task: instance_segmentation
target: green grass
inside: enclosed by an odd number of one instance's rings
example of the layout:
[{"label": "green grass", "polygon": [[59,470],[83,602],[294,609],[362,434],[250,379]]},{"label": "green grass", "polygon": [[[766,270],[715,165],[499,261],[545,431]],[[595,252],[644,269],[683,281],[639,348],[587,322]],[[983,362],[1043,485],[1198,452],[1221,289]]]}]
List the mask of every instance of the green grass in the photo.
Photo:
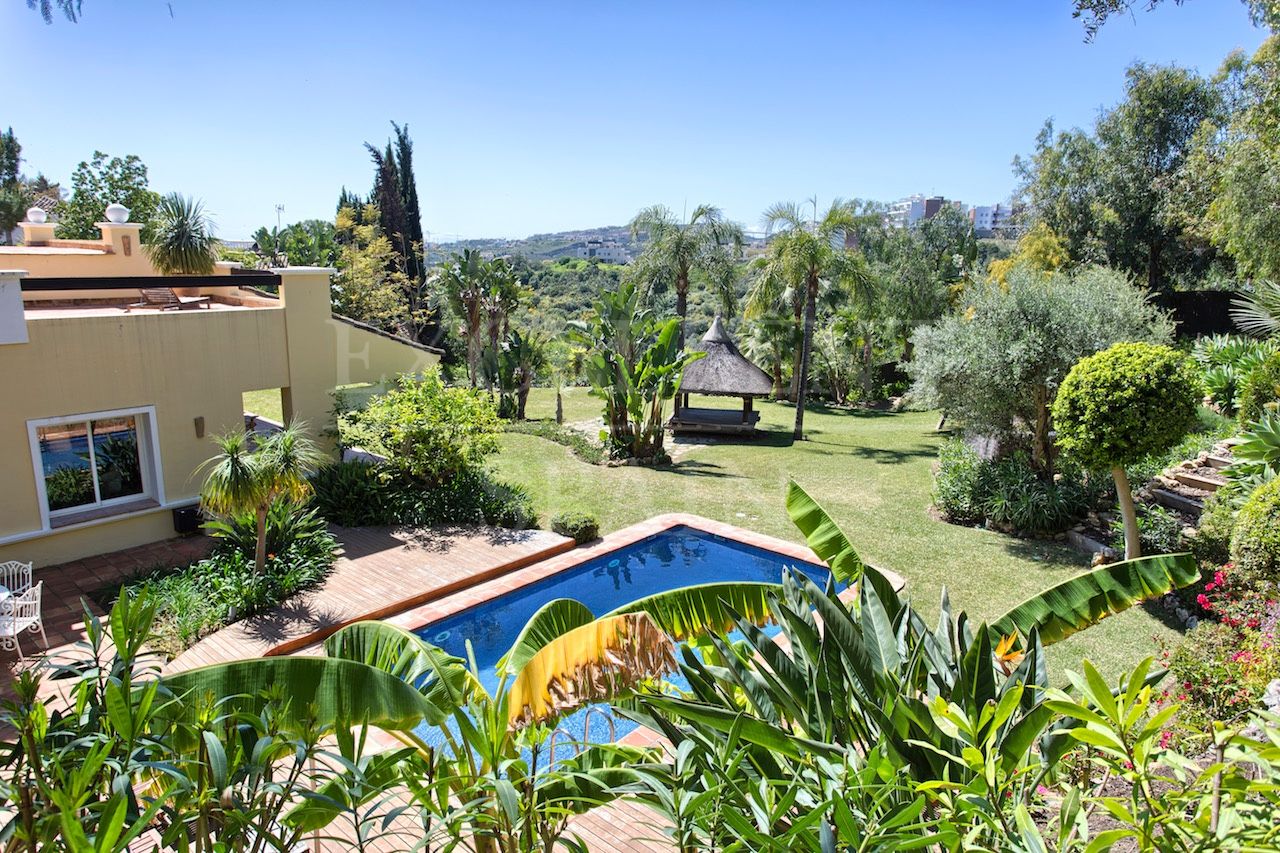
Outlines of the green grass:
[{"label": "green grass", "polygon": [[282,408],[282,401],[280,389],[265,389],[246,392],[242,395],[244,411],[252,413],[279,422],[283,421]]},{"label": "green grass", "polygon": [[[807,441],[792,444],[790,434],[795,410],[783,404],[760,403],[761,425],[767,434],[757,441],[696,446],[669,469],[594,466],[578,460],[567,448],[535,436],[507,433],[492,466],[499,477],[528,488],[544,523],[555,513],[575,511],[595,514],[605,533],[665,512],[689,512],[794,541],[804,541],[787,516],[783,502],[787,480],[791,476],[815,496],[842,526],[865,559],[907,578],[909,595],[927,612],[935,612],[942,587],[947,586],[954,609],[966,609],[973,618],[992,618],[1051,584],[1087,568],[1086,557],[1066,547],[938,522],[929,516],[931,469],[941,436],[934,431],[936,413],[849,412],[819,409],[806,413]],[[1050,648],[1054,670],[1078,669],[1081,657],[1087,657],[1112,674],[1157,651],[1156,636],[1169,641],[1177,635],[1144,610],[1135,608]],[[565,390],[565,421],[585,421],[599,416],[599,403],[581,387]],[[554,415],[554,393],[549,389],[534,389],[528,406],[531,419]]]}]

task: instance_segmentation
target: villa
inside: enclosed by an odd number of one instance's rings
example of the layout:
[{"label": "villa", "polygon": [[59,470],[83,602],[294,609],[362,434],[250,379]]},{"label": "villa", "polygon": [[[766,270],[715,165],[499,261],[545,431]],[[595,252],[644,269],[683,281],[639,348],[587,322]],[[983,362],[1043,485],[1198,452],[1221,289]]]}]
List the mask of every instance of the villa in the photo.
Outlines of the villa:
[{"label": "villa", "polygon": [[128,211],[113,204],[98,241],[55,239],[54,225],[35,209],[20,226],[24,245],[0,247],[0,445],[4,450],[0,468],[0,561],[15,559],[47,565],[162,540],[193,529],[200,485],[195,469],[212,454],[211,435],[244,426],[243,393],[278,388],[284,419],[303,418],[321,443],[332,418],[334,387],[381,382],[398,374],[418,372],[439,360],[438,351],[332,314],[330,307],[330,269],[306,267],[253,271],[222,262],[210,276],[158,276],[140,242],[142,224],[127,222]]}]

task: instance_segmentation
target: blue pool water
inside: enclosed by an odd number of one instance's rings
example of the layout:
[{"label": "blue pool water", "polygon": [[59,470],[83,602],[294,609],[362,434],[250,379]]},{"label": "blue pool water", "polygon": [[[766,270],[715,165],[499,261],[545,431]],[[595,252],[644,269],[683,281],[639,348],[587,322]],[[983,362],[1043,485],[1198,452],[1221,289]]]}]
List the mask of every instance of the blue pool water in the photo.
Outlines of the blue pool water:
[{"label": "blue pool water", "polygon": [[[597,615],[655,593],[685,586],[724,581],[781,582],[784,567],[799,569],[822,585],[828,581],[829,569],[687,527],[676,527],[419,629],[416,633],[428,642],[466,660],[466,641],[470,640],[483,685],[492,692],[499,680],[495,665],[508,650],[530,617],[547,602],[560,598],[575,598]],[[591,713],[590,732],[586,732],[587,714],[586,708],[562,720],[559,725],[573,741],[607,742],[610,732],[604,714]],[[615,717],[617,738],[636,728],[635,723]],[[435,741],[439,733],[429,730],[420,733]]]}]

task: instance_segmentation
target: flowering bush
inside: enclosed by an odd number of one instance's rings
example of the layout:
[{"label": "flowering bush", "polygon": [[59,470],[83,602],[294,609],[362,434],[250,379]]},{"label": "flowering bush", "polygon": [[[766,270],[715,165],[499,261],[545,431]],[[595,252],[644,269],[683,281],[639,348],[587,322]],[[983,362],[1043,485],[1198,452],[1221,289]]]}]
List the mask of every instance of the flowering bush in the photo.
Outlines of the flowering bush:
[{"label": "flowering bush", "polygon": [[1161,703],[1180,702],[1175,728],[1165,731],[1163,745],[1176,741],[1181,747],[1208,744],[1214,722],[1230,725],[1240,721],[1257,708],[1261,696],[1272,679],[1280,678],[1280,652],[1275,637],[1280,614],[1273,587],[1258,587],[1243,577],[1233,564],[1227,563],[1215,572],[1195,599],[1204,618],[1173,650],[1163,654],[1172,675],[1160,697]]}]

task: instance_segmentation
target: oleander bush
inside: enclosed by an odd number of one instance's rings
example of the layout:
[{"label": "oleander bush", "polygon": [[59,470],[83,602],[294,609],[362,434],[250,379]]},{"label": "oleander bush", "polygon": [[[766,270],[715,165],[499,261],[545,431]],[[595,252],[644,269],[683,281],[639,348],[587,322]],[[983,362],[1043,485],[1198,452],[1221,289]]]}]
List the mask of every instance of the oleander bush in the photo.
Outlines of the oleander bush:
[{"label": "oleander bush", "polygon": [[1241,425],[1245,426],[1260,419],[1266,411],[1276,411],[1280,401],[1280,352],[1275,352],[1249,373],[1239,394],[1239,409],[1238,413]]},{"label": "oleander bush", "polygon": [[1280,479],[1275,479],[1258,488],[1248,499],[1238,513],[1231,541],[1231,555],[1238,571],[1247,579],[1255,583],[1272,583],[1280,581]]},{"label": "oleander bush", "polygon": [[566,512],[553,517],[550,523],[551,529],[556,533],[573,539],[576,543],[581,544],[595,540],[599,535],[599,524],[597,519],[590,514],[575,512]]}]

